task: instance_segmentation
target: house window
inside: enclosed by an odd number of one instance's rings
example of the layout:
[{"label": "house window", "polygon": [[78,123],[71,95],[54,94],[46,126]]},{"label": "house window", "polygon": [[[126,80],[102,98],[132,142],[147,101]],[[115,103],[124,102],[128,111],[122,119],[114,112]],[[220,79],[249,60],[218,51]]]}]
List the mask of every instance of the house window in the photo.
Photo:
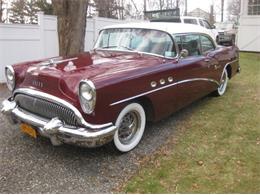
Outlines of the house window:
[{"label": "house window", "polygon": [[260,15],[260,0],[248,0],[248,15]]}]

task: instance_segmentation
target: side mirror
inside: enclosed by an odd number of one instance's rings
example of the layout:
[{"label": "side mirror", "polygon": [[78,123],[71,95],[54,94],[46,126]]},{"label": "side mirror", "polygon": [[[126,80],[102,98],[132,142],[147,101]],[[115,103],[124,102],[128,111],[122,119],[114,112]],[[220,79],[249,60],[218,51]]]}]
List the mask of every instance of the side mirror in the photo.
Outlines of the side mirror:
[{"label": "side mirror", "polygon": [[189,54],[188,50],[184,49],[182,49],[180,53],[180,58],[184,58],[188,56]]},{"label": "side mirror", "polygon": [[211,25],[211,29],[216,29],[216,26],[215,25]]}]

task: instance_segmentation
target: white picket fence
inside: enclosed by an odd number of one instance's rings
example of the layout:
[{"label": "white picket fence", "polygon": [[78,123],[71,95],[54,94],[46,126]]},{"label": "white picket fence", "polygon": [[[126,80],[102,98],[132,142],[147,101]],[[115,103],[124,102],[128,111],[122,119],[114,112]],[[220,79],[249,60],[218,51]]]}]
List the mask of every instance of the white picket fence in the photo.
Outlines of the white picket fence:
[{"label": "white picket fence", "polygon": [[[48,57],[58,56],[59,52],[58,44],[57,21],[57,17],[55,16],[44,15],[42,12],[39,12],[38,17],[39,25],[17,24],[0,24],[0,83],[5,82],[4,72],[4,68],[6,65],[26,61],[40,59]],[[102,18],[96,17],[98,18],[87,19],[87,23],[85,41],[85,51],[89,51],[93,46],[97,37],[99,30],[103,27],[109,25],[128,22],[126,21],[112,19]]]}]

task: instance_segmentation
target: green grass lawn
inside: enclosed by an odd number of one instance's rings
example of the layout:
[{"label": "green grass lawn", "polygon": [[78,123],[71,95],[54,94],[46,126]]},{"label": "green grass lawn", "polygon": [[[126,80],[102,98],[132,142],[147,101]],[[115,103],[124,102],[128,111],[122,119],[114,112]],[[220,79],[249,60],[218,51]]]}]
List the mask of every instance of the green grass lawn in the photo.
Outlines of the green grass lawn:
[{"label": "green grass lawn", "polygon": [[213,97],[199,102],[195,109],[191,109],[192,113],[175,127],[176,130],[173,137],[169,139],[168,143],[142,165],[138,173],[128,181],[126,185],[121,188],[121,192],[134,193],[260,193],[260,54],[241,53],[240,57],[240,61],[242,72],[230,80],[227,92],[223,97]]}]

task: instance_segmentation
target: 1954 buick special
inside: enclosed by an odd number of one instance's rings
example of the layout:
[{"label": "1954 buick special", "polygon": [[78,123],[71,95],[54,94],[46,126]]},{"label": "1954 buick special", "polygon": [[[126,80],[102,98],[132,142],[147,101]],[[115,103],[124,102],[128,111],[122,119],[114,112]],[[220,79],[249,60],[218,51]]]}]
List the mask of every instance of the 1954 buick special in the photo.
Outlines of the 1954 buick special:
[{"label": "1954 buick special", "polygon": [[187,24],[161,23],[147,23],[127,24],[107,27],[101,30],[93,51],[70,57],[60,57],[17,64],[7,66],[5,70],[8,88],[12,91],[12,96],[3,102],[2,112],[13,123],[19,123],[22,131],[34,137],[40,135],[50,138],[53,145],[59,145],[63,143],[73,144],[81,146],[94,147],[113,141],[115,146],[119,151],[126,152],[136,147],[142,138],[145,127],[147,121],[156,121],[180,109],[194,101],[212,92],[221,97],[226,91],[228,82],[240,69],[238,61],[238,50],[236,46],[227,47],[217,46],[214,40],[201,27]]}]

